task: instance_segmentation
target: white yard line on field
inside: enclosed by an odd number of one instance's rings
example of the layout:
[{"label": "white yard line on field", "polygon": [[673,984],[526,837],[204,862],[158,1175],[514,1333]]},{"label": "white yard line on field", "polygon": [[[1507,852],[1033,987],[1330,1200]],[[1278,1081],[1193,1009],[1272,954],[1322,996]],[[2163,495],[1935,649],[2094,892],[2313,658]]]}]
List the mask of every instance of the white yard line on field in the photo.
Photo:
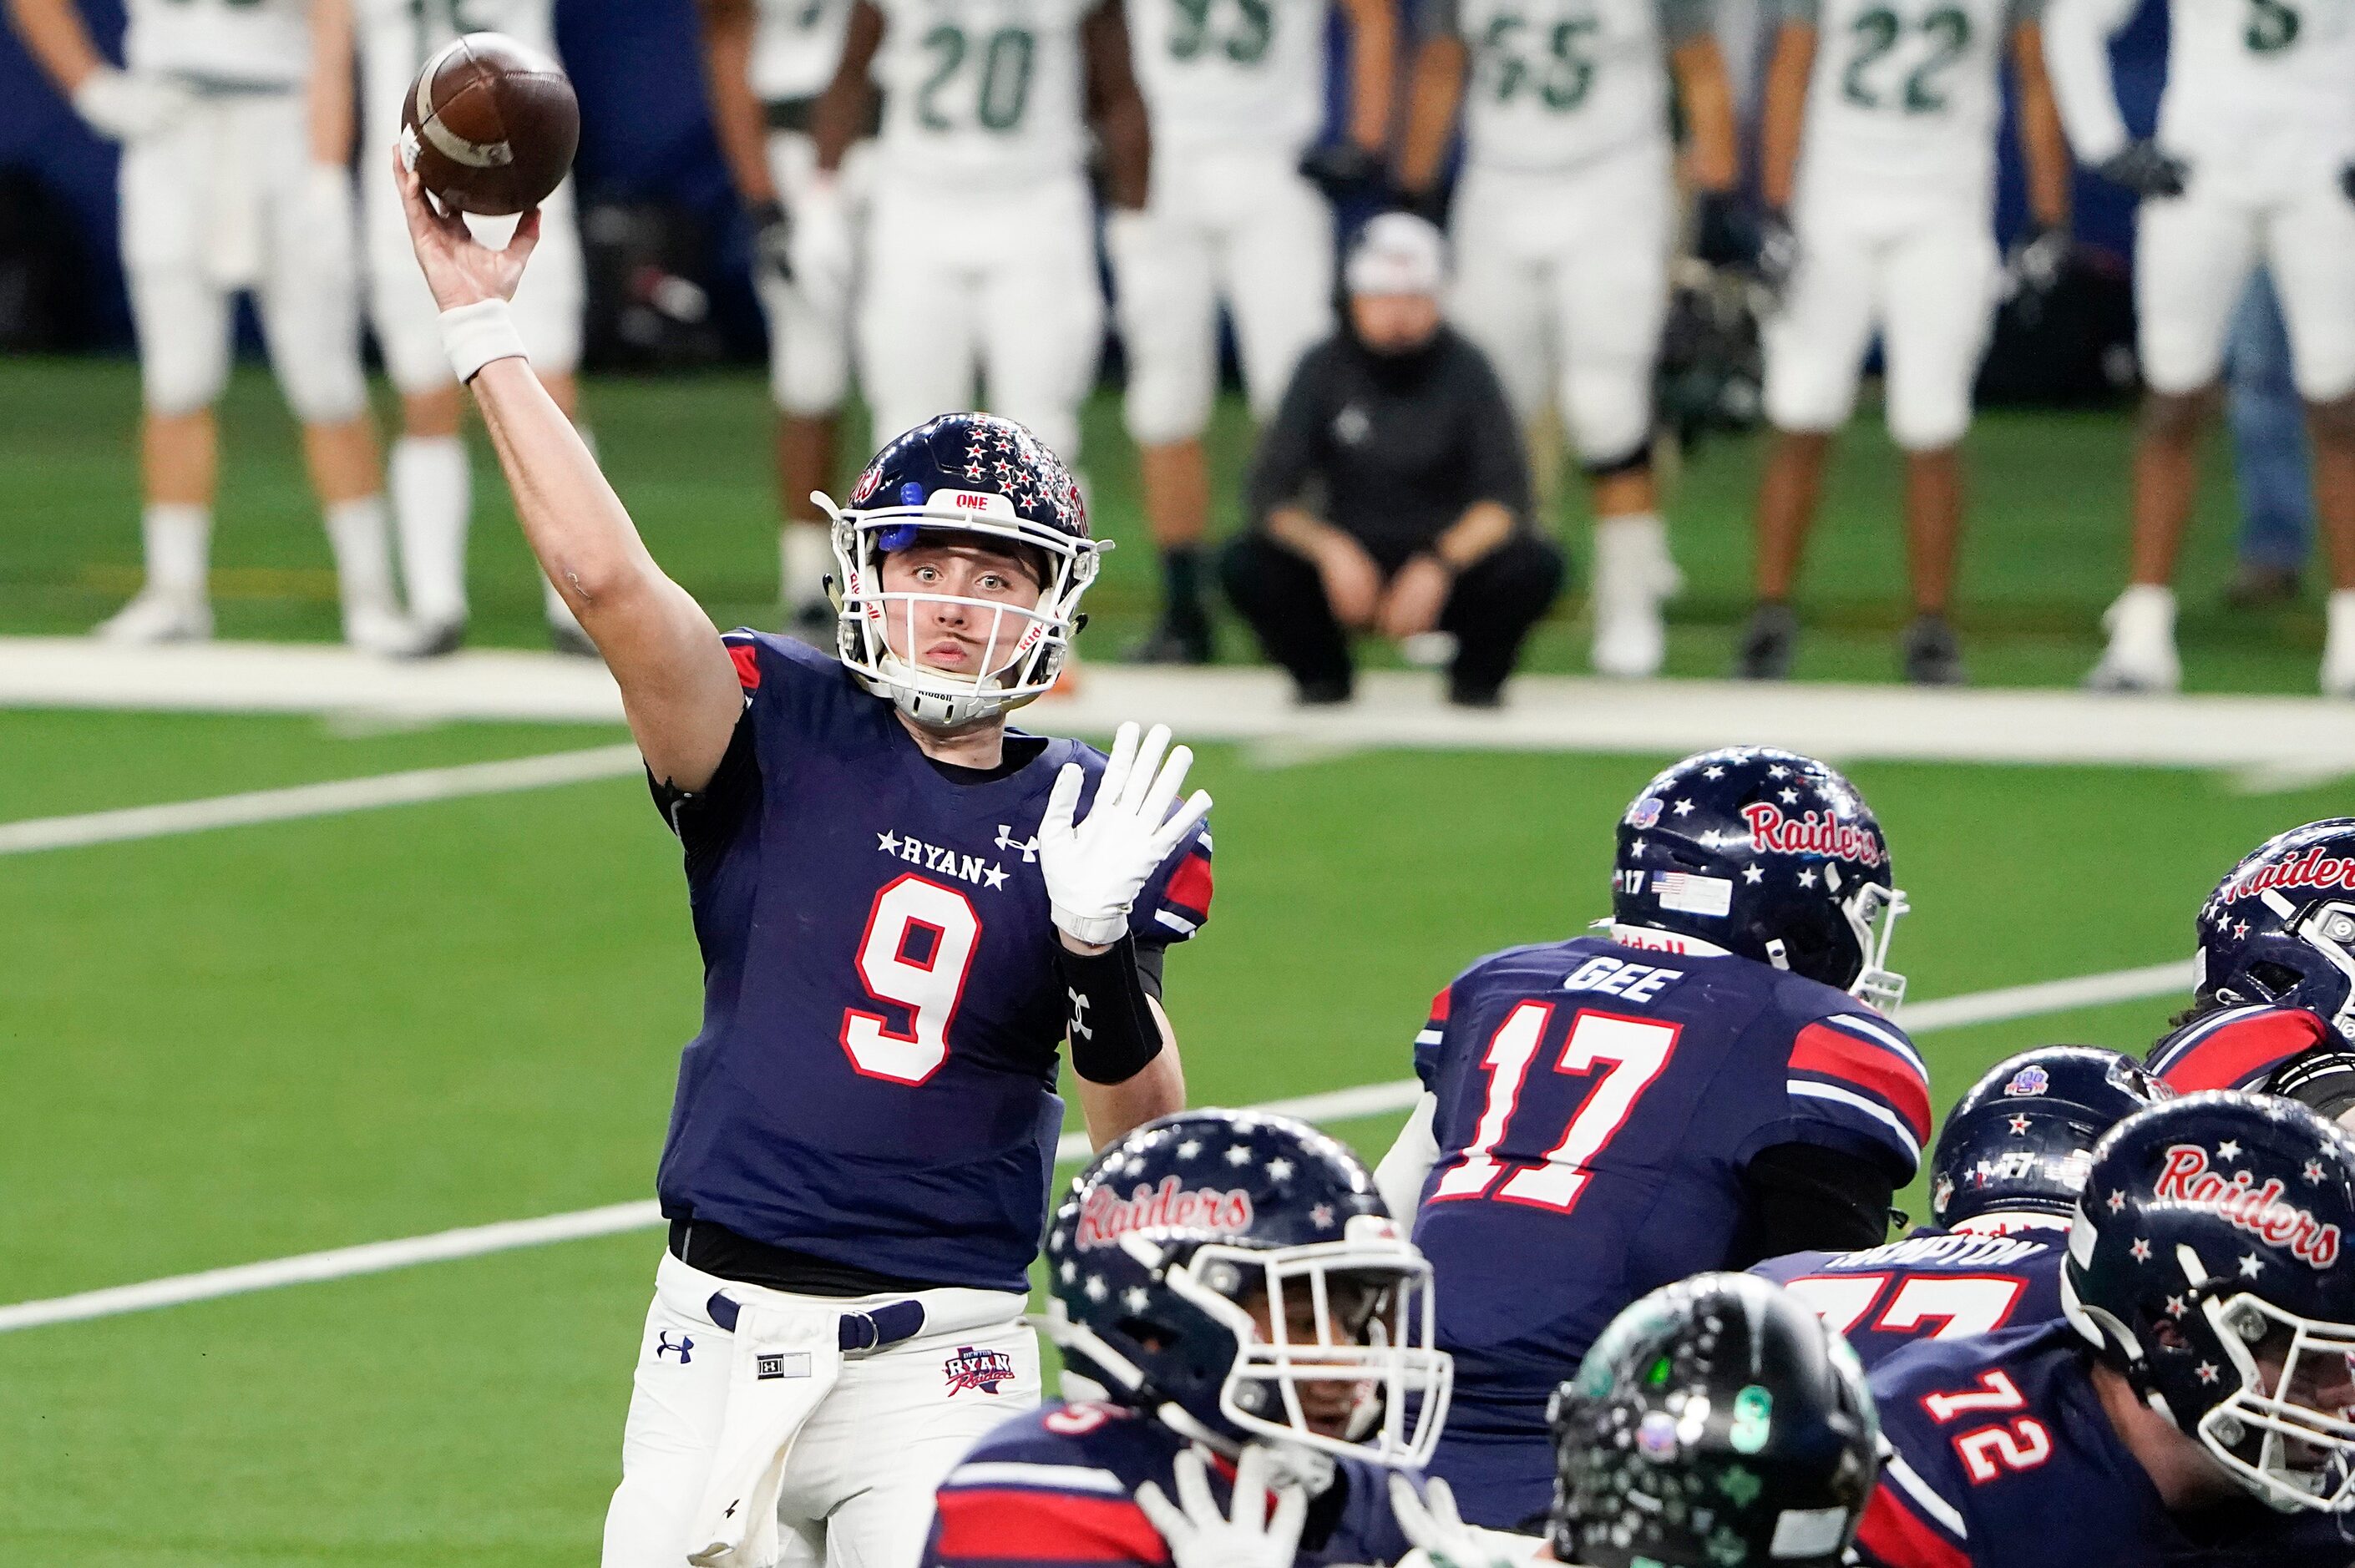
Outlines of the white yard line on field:
[{"label": "white yard line on field", "polygon": [[0,822],[0,855],[77,847],[540,788],[635,774],[643,766],[635,747],[623,744],[511,759],[415,770],[92,813]]},{"label": "white yard line on field", "polygon": [[[0,1332],[95,1319],[306,1283],[312,1283],[654,1227],[663,1223],[655,1202],[639,1201],[541,1217],[454,1229],[414,1237],[371,1243],[0,1307]],[[1924,1002],[1905,1010],[1901,1020],[1913,1035],[2179,992],[2190,985],[2190,964],[2179,961],[2049,982],[1998,989]],[[1265,1102],[1251,1109],[1325,1122],[1400,1112],[1413,1105],[1421,1086],[1411,1078]],[[1059,1161],[1076,1160],[1090,1152],[1084,1133],[1064,1136],[1057,1150]]]}]

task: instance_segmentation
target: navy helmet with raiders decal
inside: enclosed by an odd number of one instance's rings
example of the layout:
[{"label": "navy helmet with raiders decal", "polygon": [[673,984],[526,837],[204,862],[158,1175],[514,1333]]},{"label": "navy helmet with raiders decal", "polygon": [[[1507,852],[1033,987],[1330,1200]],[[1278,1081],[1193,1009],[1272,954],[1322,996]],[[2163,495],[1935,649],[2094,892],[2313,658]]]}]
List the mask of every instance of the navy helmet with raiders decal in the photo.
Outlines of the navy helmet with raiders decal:
[{"label": "navy helmet with raiders decal", "polygon": [[2200,1444],[2239,1485],[2277,1509],[2355,1511],[2355,1264],[2348,1246],[2355,1229],[2355,1141],[2305,1107],[2281,1098],[2216,1089],[2174,1098],[2120,1121],[2097,1145],[2071,1233],[2061,1295],[2068,1319],[2151,1407]]},{"label": "navy helmet with raiders decal", "polygon": [[1598,1568],[1714,1568],[1748,1563],[1829,1568],[1845,1561],[1877,1478],[1881,1433],[1866,1375],[1849,1344],[1798,1298],[1753,1275],[1701,1274],[1654,1291],[1627,1308],[1604,1329],[1572,1379],[1555,1392],[1549,1413],[1557,1464],[1557,1492],[1548,1533],[1556,1560]]},{"label": "navy helmet with raiders decal", "polygon": [[2208,1007],[2258,1003],[2305,1009],[2327,1020],[2344,1039],[2355,1044],[2355,818],[2340,817],[2311,822],[2275,836],[2248,854],[2222,880],[2200,912],[2194,988],[2198,1002]]},{"label": "navy helmet with raiders decal", "polygon": [[1696,755],[1661,772],[1641,791],[1620,819],[1614,877],[1614,934],[1636,945],[1730,953],[1763,961],[1848,991],[1886,1012],[1903,997],[1904,978],[1886,967],[1890,938],[1908,902],[1892,883],[1888,841],[1859,791],[1840,773],[1812,758],[1769,747],[1739,747]]},{"label": "navy helmet with raiders decal", "polygon": [[[1077,607],[1111,542],[1092,539],[1080,490],[1064,463],[1019,423],[980,412],[940,416],[889,442],[866,466],[845,507],[814,494],[833,522],[832,545],[841,576],[836,588],[838,655],[859,683],[929,728],[954,729],[1029,702],[1051,688],[1082,619]],[[941,535],[992,542],[1033,567],[1041,588],[1034,606],[911,589],[886,590],[882,569],[885,556]],[[937,668],[913,656],[921,614],[948,605],[968,611],[984,650],[970,672]],[[895,629],[909,655],[890,647]]]},{"label": "navy helmet with raiders decal", "polygon": [[1435,1348],[1430,1265],[1388,1214],[1369,1171],[1346,1147],[1305,1124],[1283,1117],[1212,1109],[1183,1112],[1146,1124],[1103,1151],[1075,1181],[1048,1234],[1049,1329],[1071,1371],[1099,1385],[1111,1401],[1134,1407],[1230,1454],[1254,1438],[1403,1465],[1425,1463],[1439,1439],[1452,1383],[1452,1360]]},{"label": "navy helmet with raiders decal", "polygon": [[2090,1045],[2059,1044],[2035,1048],[2005,1059],[1987,1071],[1951,1108],[1940,1134],[1930,1166],[1932,1219],[1942,1227],[1967,1226],[1986,1216],[2025,1213],[2066,1217],[2073,1214],[2096,1142],[2111,1127],[2131,1114],[2172,1097],[2172,1091],[2126,1054]]}]

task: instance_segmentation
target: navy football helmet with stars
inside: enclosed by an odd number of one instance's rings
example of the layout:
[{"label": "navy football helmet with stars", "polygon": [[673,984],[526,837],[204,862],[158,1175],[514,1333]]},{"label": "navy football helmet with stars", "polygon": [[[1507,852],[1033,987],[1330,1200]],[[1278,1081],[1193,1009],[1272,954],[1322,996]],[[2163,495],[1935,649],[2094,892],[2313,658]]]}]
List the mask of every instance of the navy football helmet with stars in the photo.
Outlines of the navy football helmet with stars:
[{"label": "navy football helmet with stars", "polygon": [[1987,1214],[2026,1213],[2065,1217],[2073,1215],[2096,1142],[2118,1120],[2172,1097],[2172,1091],[2126,1054],[2088,1045],[2060,1044],[2040,1047],[2005,1059],[1987,1071],[1947,1114],[1930,1167],[1933,1221],[1943,1226],[1966,1225]]},{"label": "navy football helmet with stars", "polygon": [[1557,1463],[1557,1492],[1548,1534],[1556,1560],[1599,1568],[1715,1568],[1749,1563],[1830,1568],[1846,1559],[1878,1476],[1879,1425],[1865,1373],[1849,1346],[1798,1298],[1764,1279],[1745,1274],[1704,1274],[1656,1290],[1624,1310],[1600,1335],[1573,1378],[1556,1390],[1549,1413]]},{"label": "navy football helmet with stars", "polygon": [[2355,817],[2318,821],[2277,835],[2244,857],[2214,890],[2198,919],[2195,991],[2203,1007],[2261,1003],[2305,1009],[2324,1017],[2350,1044],[2355,1044]]},{"label": "navy football helmet with stars", "polygon": [[[981,412],[943,415],[892,440],[868,463],[844,507],[814,493],[832,521],[832,544],[839,570],[837,649],[841,661],[862,684],[929,728],[953,729],[1025,704],[1051,688],[1082,619],[1077,608],[1111,542],[1092,539],[1078,484],[1061,461],[1022,425]],[[1042,589],[1035,608],[1027,610],[1003,601],[883,588],[882,558],[929,535],[976,535],[1011,547],[1035,565]],[[1011,651],[996,666],[962,674],[911,662],[890,652],[886,629],[897,617],[912,650],[918,608],[947,603],[967,608],[986,628],[986,645]]]},{"label": "navy football helmet with stars", "polygon": [[1439,1440],[1452,1383],[1452,1360],[1435,1348],[1431,1266],[1388,1214],[1365,1166],[1343,1145],[1297,1120],[1252,1113],[1197,1109],[1149,1122],[1102,1152],[1075,1181],[1049,1233],[1050,1331],[1072,1371],[1103,1387],[1105,1395],[1231,1455],[1247,1440],[1267,1439],[1397,1465],[1423,1465]]},{"label": "navy football helmet with stars", "polygon": [[2123,1120],[2097,1145],[2071,1234],[2061,1294],[2068,1319],[2153,1409],[2198,1442],[2246,1489],[2278,1510],[2355,1510],[2355,1141],[2303,1106],[2275,1097],[2210,1090],[2169,1101]]},{"label": "navy football helmet with stars", "polygon": [[1614,878],[1614,935],[1635,945],[1745,956],[1846,991],[1886,1013],[1902,999],[1905,979],[1886,966],[1894,923],[1909,906],[1892,883],[1888,844],[1877,820],[1851,783],[1823,762],[1772,747],[1742,747],[1696,755],[1658,774],[1635,800],[1620,820]]}]

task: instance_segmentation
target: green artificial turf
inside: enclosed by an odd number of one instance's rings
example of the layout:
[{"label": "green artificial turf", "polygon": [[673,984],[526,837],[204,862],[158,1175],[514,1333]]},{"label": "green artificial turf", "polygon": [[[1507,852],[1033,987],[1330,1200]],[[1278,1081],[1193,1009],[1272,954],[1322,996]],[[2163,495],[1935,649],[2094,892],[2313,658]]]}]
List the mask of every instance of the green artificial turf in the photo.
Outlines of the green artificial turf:
[{"label": "green artificial turf", "polygon": [[[634,779],[0,858],[8,982],[0,1008],[1,1300],[32,1298],[315,1249],[646,1196],[678,1046],[696,1025],[698,973],[674,848]],[[594,1549],[656,1245],[650,1232],[0,1336],[0,1563],[162,1568],[200,1564],[517,1565],[585,1562]],[[1218,799],[1219,890],[1211,926],[1169,965],[1169,999],[1198,1103],[1247,1103],[1402,1076],[1428,996],[1468,959],[1498,945],[1571,933],[1601,910],[1614,815],[1664,758],[1375,752],[1272,769],[1212,746],[1199,770]],[[2186,949],[2191,911],[2220,869],[2267,832],[2344,804],[2330,791],[2248,798],[2200,773],[1919,765],[1862,766],[1856,775],[1894,834],[1897,871],[1916,902],[1896,949],[1923,998],[2155,962]],[[457,726],[351,737],[304,719],[0,713],[0,820],[599,743],[610,731]],[[2004,1051],[2059,1037],[2139,1047],[2172,1005],[2158,1000],[1925,1036],[1941,1105]],[[1393,1115],[1336,1128],[1376,1157],[1397,1125]]]},{"label": "green artificial turf", "polygon": [[[2073,683],[2099,654],[2098,615],[2123,582],[2128,419],[2125,414],[1996,410],[1982,418],[1967,442],[1973,496],[1958,612],[1975,676],[1988,683]],[[0,359],[0,484],[12,526],[0,527],[0,633],[80,631],[108,613],[138,582],[136,377],[126,361]],[[726,624],[773,624],[776,569],[770,408],[759,376],[730,373],[659,380],[605,378],[590,383],[584,406],[605,465],[661,560]],[[304,485],[293,428],[265,372],[241,367],[220,410],[225,457],[214,554],[219,631],[225,637],[334,638],[337,625],[326,547]],[[1839,443],[1799,603],[1809,625],[1796,664],[1801,677],[1892,678],[1894,636],[1905,619],[1898,456],[1870,409]],[[1668,509],[1689,590],[1672,610],[1671,673],[1722,674],[1748,606],[1751,507],[1762,443],[1747,439],[1715,443],[1690,456],[1669,482]],[[2233,615],[2217,599],[2230,570],[2233,503],[2222,450],[2213,452],[2182,575],[2185,677],[2191,689],[2312,691],[2322,635],[2319,590],[2282,611]],[[1157,588],[1116,393],[1101,391],[1086,407],[1083,461],[1098,531],[1120,543],[1089,603],[1096,626],[1081,645],[1091,657],[1112,657],[1148,624]],[[486,447],[478,438],[472,568],[476,641],[527,645],[543,642],[537,581]],[[1583,670],[1586,640],[1582,502],[1568,493],[1550,511],[1574,557],[1572,590],[1531,642],[1532,668]],[[1239,525],[1239,477],[1252,440],[1248,415],[1228,397],[1209,434],[1220,533]],[[1252,656],[1246,632],[1226,622],[1224,656]]]}]

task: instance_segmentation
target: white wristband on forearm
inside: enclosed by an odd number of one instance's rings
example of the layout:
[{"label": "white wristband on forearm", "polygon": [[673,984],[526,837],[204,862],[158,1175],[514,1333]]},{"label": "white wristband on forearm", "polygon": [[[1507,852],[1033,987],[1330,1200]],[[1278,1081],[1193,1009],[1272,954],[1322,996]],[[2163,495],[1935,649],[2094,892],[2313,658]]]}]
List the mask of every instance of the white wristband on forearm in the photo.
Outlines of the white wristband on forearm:
[{"label": "white wristband on forearm", "polygon": [[439,319],[443,343],[457,380],[463,385],[470,382],[487,364],[506,357],[528,357],[506,301],[492,299],[442,311]]}]

